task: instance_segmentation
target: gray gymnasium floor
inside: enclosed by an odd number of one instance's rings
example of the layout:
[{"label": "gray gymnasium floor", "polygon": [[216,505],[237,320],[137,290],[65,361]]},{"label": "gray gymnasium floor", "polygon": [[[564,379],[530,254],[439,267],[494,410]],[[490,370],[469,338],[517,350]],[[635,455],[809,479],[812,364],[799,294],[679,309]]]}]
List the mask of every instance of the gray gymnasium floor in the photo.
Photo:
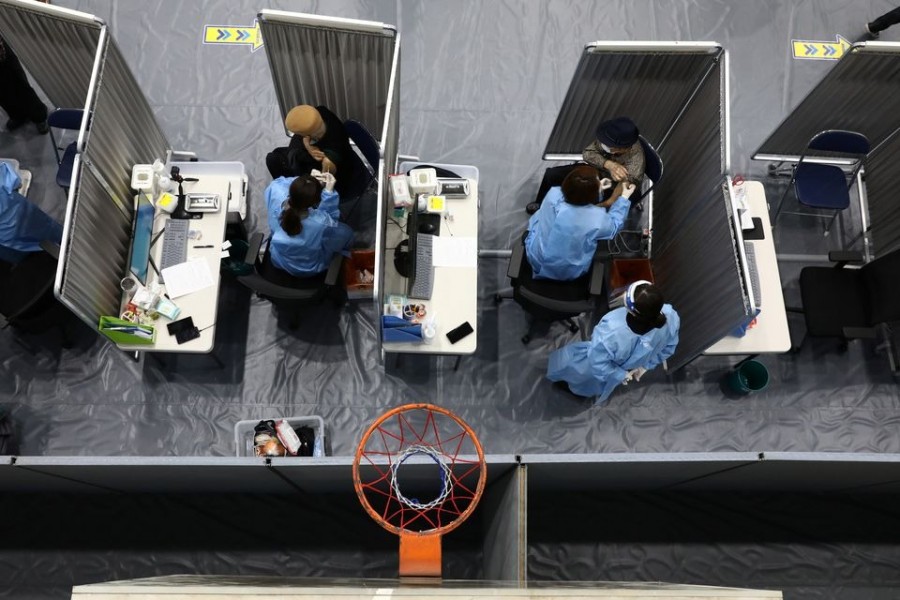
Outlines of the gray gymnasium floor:
[{"label": "gray gymnasium floor", "polygon": [[[0,332],[0,406],[10,408],[23,433],[23,455],[232,455],[234,421],[265,416],[318,414],[325,418],[334,454],[349,454],[365,424],[391,405],[428,400],[451,408],[476,427],[488,452],[726,451],[747,450],[900,451],[900,398],[883,354],[856,343],[845,356],[809,345],[799,356],[764,356],[773,378],[767,392],[740,401],[723,398],[717,383],[731,360],[700,358],[672,378],[656,371],[641,384],[618,390],[604,407],[595,407],[554,390],[543,376],[548,353],[574,337],[558,325],[525,349],[518,340],[526,324],[524,312],[512,301],[495,308],[490,297],[505,285],[503,260],[479,260],[480,305],[478,351],[454,373],[451,359],[406,360],[400,369],[380,362],[369,304],[311,315],[296,332],[279,325],[270,304],[231,288],[222,298],[219,343],[228,368],[222,373],[206,360],[182,357],[165,368],[152,359],[135,364],[84,328],[74,349],[61,349],[53,335],[27,341],[40,346],[36,356],[23,351],[10,330]],[[525,229],[526,216],[521,207],[534,195],[544,166],[540,156],[584,43],[600,39],[649,40],[713,40],[724,44],[731,56],[732,161],[735,172],[764,178],[767,166],[748,157],[831,65],[824,61],[791,60],[790,39],[858,39],[866,20],[891,8],[889,2],[686,1],[368,2],[336,2],[273,2],[269,7],[396,23],[402,35],[401,151],[430,161],[477,165],[481,173],[481,248],[504,248]],[[252,24],[259,2],[81,1],[59,2],[106,19],[174,147],[196,151],[204,159],[243,161],[251,178],[249,230],[265,225],[261,196],[268,179],[264,154],[284,141],[265,54],[242,47],[203,46],[200,42],[204,24]],[[36,174],[30,198],[55,216],[63,214],[64,195],[53,183],[53,156],[48,139],[28,131],[0,132],[1,155],[16,157]],[[838,234],[824,239],[806,222],[787,215],[778,231],[778,252],[809,254],[812,262],[840,243]],[[797,304],[796,279],[801,263],[781,262],[788,304]],[[770,202],[784,190],[784,181],[767,181]],[[882,33],[882,40],[898,40],[900,28]],[[792,322],[796,337],[802,334],[802,319]]]},{"label": "gray gymnasium floor", "polygon": [[[602,408],[560,393],[543,378],[548,353],[575,337],[559,325],[524,349],[519,339],[527,320],[512,301],[495,308],[491,296],[505,285],[501,260],[481,259],[478,352],[452,371],[452,360],[405,360],[402,367],[380,363],[370,305],[311,313],[297,332],[280,325],[270,304],[226,285],[218,333],[224,371],[200,357],[178,359],[164,368],[152,359],[134,363],[84,327],[74,348],[63,350],[54,335],[25,338],[38,352],[26,353],[9,330],[0,330],[0,409],[10,409],[23,435],[22,455],[234,455],[232,428],[237,420],[279,415],[320,414],[327,422],[332,454],[349,455],[366,425],[387,408],[411,401],[430,401],[455,410],[478,431],[487,452],[823,451],[900,453],[900,396],[884,355],[857,343],[844,355],[810,344],[798,355],[763,357],[773,379],[766,393],[739,400],[723,397],[718,380],[734,360],[701,358],[673,377],[654,371],[640,385],[619,389]],[[401,150],[430,161],[477,165],[481,173],[481,248],[504,248],[525,229],[524,204],[535,194],[544,164],[539,158],[584,43],[596,40],[713,40],[731,52],[731,149],[734,172],[765,179],[766,165],[749,161],[752,152],[829,68],[828,62],[791,60],[790,39],[859,39],[866,21],[892,8],[890,1],[789,0],[371,1],[287,2],[136,0],[63,0],[59,4],[105,17],[174,147],[196,151],[203,159],[243,161],[251,177],[251,230],[264,225],[261,194],[268,181],[263,156],[284,140],[265,55],[242,47],[211,47],[200,44],[204,24],[250,25],[261,7],[394,22],[402,34]],[[534,521],[529,547],[529,575],[538,579],[704,580],[710,584],[785,588],[787,598],[896,598],[897,510],[890,502],[756,497],[540,497],[532,498]],[[361,512],[337,502],[323,512],[344,524],[339,532],[307,530],[313,521],[294,500],[260,498],[0,498],[0,597],[66,598],[72,584],[179,572],[389,576],[393,573],[393,540],[373,536],[361,551],[354,541]],[[27,131],[0,132],[0,156],[14,157],[36,174],[30,198],[56,217],[63,213],[64,194],[53,184],[54,162],[49,140]],[[785,216],[777,235],[779,253],[809,255],[812,263],[840,244],[840,235],[824,238],[809,225]],[[447,548],[448,576],[478,578],[479,545],[463,533]],[[780,263],[788,304],[796,304],[799,262]],[[304,535],[333,535],[336,546],[309,552]],[[260,528],[260,501],[270,522],[291,524],[276,532]],[[784,181],[765,181],[771,201],[784,190]],[[882,34],[883,41],[900,40],[900,27]],[[254,515],[243,527],[232,527],[236,515]],[[846,219],[851,238],[856,217]]]}]

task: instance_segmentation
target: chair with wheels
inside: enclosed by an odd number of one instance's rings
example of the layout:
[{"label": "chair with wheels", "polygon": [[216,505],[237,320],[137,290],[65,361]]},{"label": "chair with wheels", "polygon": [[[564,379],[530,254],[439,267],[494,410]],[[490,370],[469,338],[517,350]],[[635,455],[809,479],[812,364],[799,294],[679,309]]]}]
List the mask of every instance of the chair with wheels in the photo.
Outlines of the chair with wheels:
[{"label": "chair with wheels", "polygon": [[258,256],[264,240],[264,233],[258,232],[251,235],[247,252],[244,262],[253,268],[251,273],[236,277],[239,282],[253,291],[258,296],[269,300],[278,307],[290,310],[290,329],[296,329],[299,325],[302,308],[321,304],[330,299],[335,306],[342,306],[346,300],[346,293],[342,285],[341,272],[343,257],[340,253],[335,253],[326,272],[311,277],[303,278],[295,277],[272,265],[267,250],[261,260]]},{"label": "chair with wheels", "polygon": [[[50,128],[50,136],[56,155],[58,166],[56,178],[56,183],[67,192],[70,185],[74,160],[77,147],[77,141],[73,141],[64,147],[63,154],[60,154],[61,146],[64,142],[65,130],[72,130],[79,131],[83,116],[83,110],[77,109],[57,109],[48,116],[48,124]],[[58,142],[54,134],[54,129],[63,130]]]},{"label": "chair with wheels", "polygon": [[66,325],[69,312],[54,298],[53,289],[57,267],[59,247],[55,242],[47,241],[41,243],[42,251],[28,253],[20,262],[12,263],[0,260],[0,285],[5,291],[0,296],[0,314],[3,318],[2,328],[10,327],[24,333],[41,333],[52,327],[59,327],[62,333],[64,347],[68,347],[70,338]]},{"label": "chair with wheels", "polygon": [[597,300],[605,294],[605,261],[607,257],[605,252],[595,254],[591,269],[586,275],[571,281],[558,281],[533,278],[531,266],[525,255],[524,237],[513,246],[507,272],[512,284],[512,294],[495,294],[495,303],[499,304],[504,298],[512,298],[533,317],[527,331],[521,338],[522,343],[527,345],[531,340],[538,323],[545,322],[563,321],[573,333],[580,329],[572,319],[584,313],[593,311],[597,305]]},{"label": "chair with wheels", "polygon": [[[772,222],[774,227],[782,210],[788,191],[793,187],[797,199],[800,205],[817,210],[828,210],[830,214],[802,212],[791,212],[790,214],[830,219],[824,230],[824,235],[828,235],[831,228],[840,213],[850,206],[850,190],[870,148],[870,144],[866,136],[856,132],[843,130],[826,130],[818,133],[811,139],[792,172],[791,178],[780,201]],[[811,151],[827,152],[854,159],[853,168],[848,182],[847,174],[841,166],[812,162],[809,155]]]},{"label": "chair with wheels", "polygon": [[900,323],[900,287],[896,283],[900,270],[900,250],[895,250],[857,269],[844,267],[849,262],[862,262],[863,254],[853,251],[831,251],[828,258],[835,263],[834,267],[806,267],[801,270],[799,281],[803,309],[789,308],[790,312],[803,312],[807,332],[797,349],[803,344],[806,336],[835,338],[839,340],[841,351],[846,350],[849,340],[861,338],[875,338],[880,327]]}]

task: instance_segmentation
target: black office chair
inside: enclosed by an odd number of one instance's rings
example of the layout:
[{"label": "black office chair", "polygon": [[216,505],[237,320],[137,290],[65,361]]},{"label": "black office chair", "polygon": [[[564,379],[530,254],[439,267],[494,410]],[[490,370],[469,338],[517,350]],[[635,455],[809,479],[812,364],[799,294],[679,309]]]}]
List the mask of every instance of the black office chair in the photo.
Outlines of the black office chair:
[{"label": "black office chair", "polygon": [[57,109],[49,115],[47,121],[50,128],[50,136],[56,155],[58,166],[56,178],[57,185],[67,192],[70,185],[74,160],[76,154],[77,140],[67,144],[61,156],[60,152],[64,137],[64,131],[57,142],[53,129],[72,130],[76,131],[80,129],[83,116],[83,110],[77,109]]},{"label": "black office chair", "polygon": [[848,262],[862,262],[863,254],[853,251],[834,251],[829,253],[829,259],[837,264],[833,267],[806,267],[801,270],[799,281],[803,309],[789,308],[791,312],[803,312],[808,336],[836,338],[840,340],[840,350],[846,350],[849,340],[861,338],[875,338],[879,327],[883,325],[891,327],[900,321],[900,288],[896,283],[900,274],[900,250],[896,250],[857,269],[843,269]]},{"label": "black office chair", "polygon": [[260,297],[266,298],[278,307],[291,310],[290,329],[296,329],[299,325],[301,313],[304,307],[320,304],[330,299],[337,306],[342,306],[346,299],[346,293],[342,285],[341,272],[343,256],[337,252],[332,259],[326,272],[307,278],[295,277],[272,265],[267,250],[262,260],[258,256],[264,240],[263,233],[258,232],[251,235],[249,246],[244,263],[253,267],[253,273],[236,277],[239,282],[253,291]]},{"label": "black office chair", "polygon": [[25,333],[41,333],[52,327],[59,327],[62,333],[63,347],[69,347],[70,337],[67,326],[68,311],[54,298],[53,289],[57,267],[59,248],[54,242],[45,241],[41,243],[42,251],[30,253],[20,262],[15,264],[0,260],[0,286],[4,291],[0,296],[0,313],[5,321],[3,328],[9,327]]},{"label": "black office chair", "polygon": [[[850,190],[870,148],[870,144],[866,136],[856,132],[841,130],[825,130],[813,136],[793,169],[791,179],[778,205],[772,225],[776,225],[789,189],[793,188],[798,201],[801,205],[815,209],[825,209],[833,212],[823,234],[828,235],[831,227],[841,211],[849,207],[850,201]],[[855,166],[848,182],[846,173],[840,166],[809,162],[809,150],[830,152],[855,159]],[[830,216],[817,213],[792,212],[791,214],[824,218]]]},{"label": "black office chair", "polygon": [[507,272],[512,284],[512,293],[507,295],[499,293],[495,295],[495,304],[500,304],[504,298],[512,298],[533,317],[528,330],[521,339],[522,343],[527,345],[531,340],[538,322],[546,322],[563,321],[573,333],[580,330],[573,318],[595,309],[598,300],[604,293],[606,252],[598,252],[594,258],[591,269],[587,274],[573,281],[557,281],[545,279],[534,279],[531,266],[525,255],[524,236],[518,243],[514,244]]}]

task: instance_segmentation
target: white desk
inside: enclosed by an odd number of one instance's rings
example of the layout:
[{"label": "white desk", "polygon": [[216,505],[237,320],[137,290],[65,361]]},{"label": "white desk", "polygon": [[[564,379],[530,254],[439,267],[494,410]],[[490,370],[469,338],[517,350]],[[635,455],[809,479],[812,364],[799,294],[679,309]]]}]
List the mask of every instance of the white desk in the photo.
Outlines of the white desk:
[{"label": "white desk", "polygon": [[[383,342],[384,352],[401,353],[447,355],[471,355],[476,351],[478,330],[477,317],[477,265],[470,268],[435,267],[433,292],[431,300],[409,299],[410,303],[425,304],[428,316],[436,315],[437,329],[435,338],[432,343],[409,343]],[[470,192],[466,199],[447,200],[447,206],[453,217],[452,221],[442,220],[439,237],[453,236],[478,238],[478,211],[477,180],[468,177]],[[399,274],[393,264],[394,249],[406,236],[398,225],[389,220],[385,238],[386,243],[383,305],[389,295],[406,295],[407,279]],[[475,331],[453,345],[447,340],[445,333],[468,321]]]},{"label": "white desk", "polygon": [[[139,344],[133,345],[116,344],[121,349],[127,351],[154,352],[205,353],[213,351],[220,279],[221,247],[224,239],[230,192],[233,196],[245,193],[243,164],[235,162],[190,162],[167,165],[166,172],[172,165],[179,166],[183,177],[196,177],[200,181],[183,183],[184,193],[214,193],[220,196],[220,210],[213,213],[203,213],[203,218],[190,220],[190,229],[201,232],[200,240],[189,239],[187,246],[187,259],[206,259],[215,285],[172,300],[181,310],[177,320],[192,316],[194,325],[200,330],[200,337],[180,345],[168,332],[167,324],[172,321],[162,316],[155,322],[156,332],[155,343],[148,345]],[[151,241],[157,233],[164,230],[169,215],[156,211]],[[159,268],[163,244],[161,235],[151,248],[150,254],[155,265]],[[151,265],[148,269],[148,285],[156,282],[158,276]],[[213,246],[210,248],[195,248],[195,246]],[[125,305],[123,296],[122,311]]]},{"label": "white desk", "polygon": [[763,240],[747,240],[754,247],[761,295],[761,311],[755,326],[747,331],[746,335],[742,337],[726,336],[705,351],[705,355],[752,355],[766,353],[782,353],[790,350],[791,344],[789,331],[768,208],[764,188],[761,182],[749,181],[744,184],[746,188],[750,216],[760,218],[765,236]]}]

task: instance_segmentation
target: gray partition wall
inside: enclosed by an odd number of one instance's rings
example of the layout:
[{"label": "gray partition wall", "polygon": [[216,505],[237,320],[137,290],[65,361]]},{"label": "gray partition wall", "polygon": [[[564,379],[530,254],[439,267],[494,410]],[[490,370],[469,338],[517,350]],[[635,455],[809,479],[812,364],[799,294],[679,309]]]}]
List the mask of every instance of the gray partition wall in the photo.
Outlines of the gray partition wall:
[{"label": "gray partition wall", "polygon": [[663,144],[669,131],[692,96],[700,82],[722,53],[721,47],[712,42],[623,42],[617,41],[586,44],[544,151],[544,160],[568,160],[581,158],[582,151],[594,138],[595,127],[601,121],[618,116],[628,116],[637,124],[643,136],[657,148]]},{"label": "gray partition wall", "polygon": [[898,130],[867,157],[865,165],[865,191],[871,226],[871,238],[876,256],[882,256],[900,247],[900,203],[897,192],[897,183],[900,179],[900,130]]},{"label": "gray partition wall", "polygon": [[98,49],[101,58],[87,102],[90,115],[85,145],[75,161],[54,292],[58,299],[91,327],[96,327],[100,316],[119,314],[119,282],[127,271],[134,209],[134,195],[130,188],[131,169],[134,164],[149,164],[156,159],[165,160],[169,145],[148,103],[113,39],[105,35],[107,42]]},{"label": "gray partition wall", "polygon": [[667,362],[669,370],[680,368],[741,324],[748,315],[748,306],[738,267],[729,195],[723,193],[724,174],[729,170],[727,131],[727,58],[723,55],[706,77],[659,152],[668,174],[656,185],[653,207],[653,242],[651,262],[655,281],[660,287],[667,301],[675,307],[682,320],[676,352]]},{"label": "gray partition wall", "polygon": [[753,159],[760,160],[797,161],[812,136],[825,129],[847,129],[867,135],[874,149],[883,142],[900,126],[900,96],[897,92],[897,82],[900,78],[900,43],[864,42],[853,45],[823,79],[780,124],[754,154]]},{"label": "gray partition wall", "polygon": [[57,108],[83,108],[85,104],[104,21],[91,15],[63,8],[18,0],[0,0],[0,34],[13,49],[39,86]]},{"label": "gray partition wall", "polygon": [[298,104],[325,105],[342,119],[354,119],[363,123],[373,133],[382,130],[397,34],[393,27],[382,23],[305,14],[265,9],[259,13],[258,18],[283,119],[289,110]]}]

